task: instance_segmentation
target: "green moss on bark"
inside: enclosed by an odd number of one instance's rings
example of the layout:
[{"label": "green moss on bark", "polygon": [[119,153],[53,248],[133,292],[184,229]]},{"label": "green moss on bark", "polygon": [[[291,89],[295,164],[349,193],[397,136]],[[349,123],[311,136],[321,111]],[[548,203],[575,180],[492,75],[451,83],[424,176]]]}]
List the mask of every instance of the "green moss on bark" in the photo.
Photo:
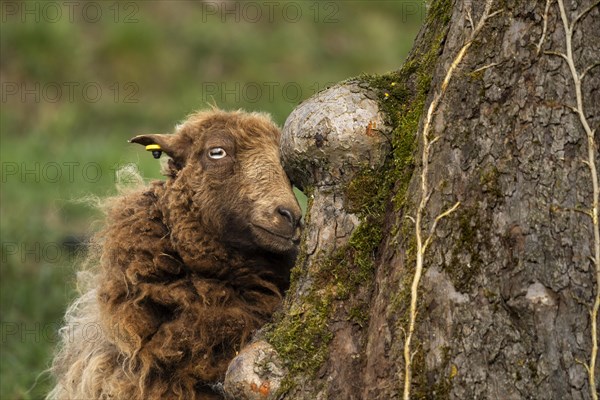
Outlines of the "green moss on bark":
[{"label": "green moss on bark", "polygon": [[327,297],[313,296],[308,297],[301,303],[296,303],[290,308],[274,330],[267,337],[282,358],[287,361],[287,366],[292,376],[299,373],[308,374],[314,374],[327,358],[327,346],[332,337],[327,325],[331,299]]}]

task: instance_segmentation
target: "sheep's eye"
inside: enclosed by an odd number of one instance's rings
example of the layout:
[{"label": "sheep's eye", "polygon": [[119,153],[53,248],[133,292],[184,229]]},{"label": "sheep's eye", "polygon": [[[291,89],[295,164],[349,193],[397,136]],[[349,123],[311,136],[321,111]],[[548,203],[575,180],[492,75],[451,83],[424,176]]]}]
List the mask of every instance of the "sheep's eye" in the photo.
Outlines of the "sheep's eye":
[{"label": "sheep's eye", "polygon": [[226,156],[226,153],[224,149],[219,147],[215,147],[210,149],[208,154],[210,158],[215,159],[220,159]]}]

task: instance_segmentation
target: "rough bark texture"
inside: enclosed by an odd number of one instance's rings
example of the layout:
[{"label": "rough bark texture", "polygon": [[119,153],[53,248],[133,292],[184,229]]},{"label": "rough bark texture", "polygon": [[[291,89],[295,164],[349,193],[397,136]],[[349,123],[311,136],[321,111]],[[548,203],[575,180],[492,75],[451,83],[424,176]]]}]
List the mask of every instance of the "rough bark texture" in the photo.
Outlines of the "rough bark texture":
[{"label": "rough bark texture", "polygon": [[[425,273],[421,282],[413,364],[412,399],[591,399],[585,363],[591,359],[590,311],[597,286],[591,258],[593,242],[591,218],[568,209],[589,208],[592,200],[591,176],[584,162],[588,141],[577,116],[568,106],[575,106],[575,90],[565,61],[544,51],[565,52],[565,36],[556,2],[549,5],[547,31],[539,53],[546,2],[498,1],[491,9],[503,11],[487,21],[453,77],[433,119],[432,137],[440,137],[432,149],[429,180],[433,193],[425,213],[425,226],[458,200],[461,207],[440,223],[425,257]],[[469,13],[476,22],[484,7],[476,1],[432,1],[426,23],[406,64],[397,73],[342,84],[314,97],[293,113],[285,126],[283,153],[289,174],[312,194],[302,252],[282,314],[262,336],[276,348],[290,372],[282,388],[283,399],[401,399],[404,364],[402,351],[415,253],[414,227],[408,216],[414,216],[419,194],[420,155],[419,136],[425,109],[440,86],[450,64],[470,34]],[[358,107],[347,106],[349,121],[361,112],[360,102],[378,92],[380,108],[371,115],[386,113],[384,128],[373,137],[390,139],[386,161],[361,148],[337,144],[330,153],[320,151],[334,130],[330,123],[312,123],[303,110],[320,110],[323,97],[334,96],[345,87],[363,92],[349,101]],[[597,5],[575,26],[572,45],[579,71],[600,61],[600,11]],[[582,85],[588,120],[599,141],[600,67],[589,70]],[[338,172],[330,158],[346,151],[366,162]],[[569,21],[593,3],[566,3]],[[354,135],[370,133],[367,117]],[[373,141],[374,149],[381,151],[383,141]],[[330,110],[323,110],[332,119],[338,115]]]},{"label": "rough bark texture", "polygon": [[[492,19],[470,51],[435,120],[435,133],[442,136],[432,161],[433,183],[444,186],[433,196],[430,209],[433,216],[457,198],[463,202],[459,211],[444,224],[428,257],[428,270],[424,281],[419,334],[427,383],[434,386],[445,383],[450,398],[551,399],[590,399],[586,369],[578,361],[588,361],[591,347],[589,310],[592,306],[596,284],[590,259],[593,242],[591,220],[582,214],[558,209],[589,207],[592,197],[590,172],[582,162],[587,152],[586,136],[577,117],[567,106],[575,105],[574,87],[566,63],[558,57],[536,52],[543,26],[544,2],[504,2],[496,7],[504,12]],[[574,50],[580,70],[600,60],[600,42],[591,40],[600,27],[597,7],[575,27]],[[599,127],[600,77],[596,68],[584,81],[584,97],[592,127]],[[541,49],[565,52],[565,36],[555,2],[549,9],[547,36]],[[450,27],[443,56],[453,54],[462,42],[466,29],[457,5]],[[569,21],[592,4],[588,2],[566,4]],[[491,63],[498,64],[478,73],[471,72]]]}]

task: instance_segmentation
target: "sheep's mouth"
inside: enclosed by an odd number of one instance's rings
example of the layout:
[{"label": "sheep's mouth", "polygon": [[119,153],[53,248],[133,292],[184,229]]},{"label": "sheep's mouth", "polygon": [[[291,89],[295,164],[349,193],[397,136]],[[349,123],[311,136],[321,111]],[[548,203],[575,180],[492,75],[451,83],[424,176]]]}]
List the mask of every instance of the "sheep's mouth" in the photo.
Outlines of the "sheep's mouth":
[{"label": "sheep's mouth", "polygon": [[284,235],[273,231],[263,226],[256,224],[252,223],[252,226],[259,229],[260,230],[269,234],[280,238],[286,240],[290,241],[294,241],[295,240],[294,236],[290,235]]},{"label": "sheep's mouth", "polygon": [[300,241],[299,235],[287,235],[279,233],[263,226],[257,224],[251,223],[251,227],[255,234],[259,239],[267,239],[268,242],[272,244],[277,248],[283,247],[282,250],[288,249],[294,247],[298,245]]}]

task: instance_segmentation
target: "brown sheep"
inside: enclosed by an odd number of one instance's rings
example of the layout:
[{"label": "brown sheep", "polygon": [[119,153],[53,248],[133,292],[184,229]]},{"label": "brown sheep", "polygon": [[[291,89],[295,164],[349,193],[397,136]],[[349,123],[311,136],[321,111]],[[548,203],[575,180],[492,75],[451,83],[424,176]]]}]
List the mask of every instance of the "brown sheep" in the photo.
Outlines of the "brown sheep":
[{"label": "brown sheep", "polygon": [[61,329],[62,346],[53,363],[57,384],[48,397],[52,399],[219,399],[211,385],[222,380],[229,362],[257,329],[268,321],[289,285],[289,272],[295,260],[299,241],[301,211],[280,162],[279,145],[280,131],[265,114],[213,110],[193,114],[171,135],[140,135],[130,140],[143,145],[158,144],[169,157],[165,181],[157,181],[141,189],[112,199],[107,203],[107,226],[93,239],[98,267],[88,272],[88,287],[66,313],[66,326]]}]

